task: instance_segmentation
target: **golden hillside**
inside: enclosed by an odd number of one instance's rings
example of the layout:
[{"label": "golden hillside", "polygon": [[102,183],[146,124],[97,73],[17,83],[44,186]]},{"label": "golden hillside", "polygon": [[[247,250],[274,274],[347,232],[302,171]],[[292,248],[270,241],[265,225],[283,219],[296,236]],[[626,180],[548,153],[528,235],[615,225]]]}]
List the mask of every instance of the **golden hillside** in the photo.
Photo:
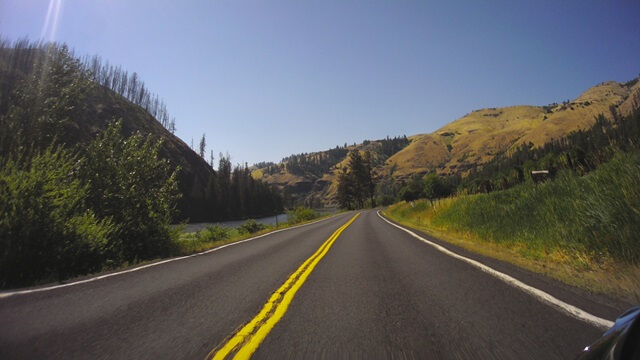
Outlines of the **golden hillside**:
[{"label": "golden hillside", "polygon": [[532,143],[539,146],[577,130],[587,128],[593,125],[598,114],[610,115],[610,106],[617,107],[623,114],[631,112],[633,99],[637,99],[640,92],[640,83],[631,81],[627,86],[616,82],[607,82],[590,88],[573,101],[545,106],[517,106],[476,110],[430,134],[410,136],[411,144],[387,160],[384,169],[387,173],[395,166],[395,176],[402,178],[417,173],[423,173],[435,170],[441,173],[464,172],[474,165],[480,165],[489,161],[496,155],[523,144]]},{"label": "golden hillside", "polygon": [[[380,157],[380,165],[377,170],[378,177],[391,176],[401,182],[415,174],[423,174],[435,171],[441,174],[466,173],[471,167],[489,162],[493,157],[522,145],[530,143],[539,146],[577,130],[588,128],[594,124],[596,116],[600,114],[610,117],[610,108],[615,107],[623,114],[630,113],[635,103],[640,102],[640,81],[635,79],[625,84],[610,81],[592,87],[573,100],[546,106],[516,106],[476,110],[444,126],[431,134],[421,134],[410,136],[408,145],[388,158]],[[339,170],[346,165],[346,152],[331,168],[322,174],[295,175],[287,171],[286,167],[281,165],[280,171],[269,174],[258,168],[253,174],[283,189],[308,205],[334,205],[337,187],[335,181]],[[356,150],[361,151],[379,149],[380,143],[374,141],[359,145],[347,147],[347,152]],[[319,152],[306,155],[312,158],[324,152]]]}]

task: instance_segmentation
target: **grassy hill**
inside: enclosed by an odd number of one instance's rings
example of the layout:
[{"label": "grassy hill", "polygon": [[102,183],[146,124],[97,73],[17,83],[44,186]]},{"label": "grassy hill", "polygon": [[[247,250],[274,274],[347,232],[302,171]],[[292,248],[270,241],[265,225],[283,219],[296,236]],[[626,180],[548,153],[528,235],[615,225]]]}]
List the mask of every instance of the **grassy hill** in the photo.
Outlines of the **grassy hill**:
[{"label": "grassy hill", "polygon": [[540,146],[551,140],[559,138],[573,131],[588,128],[593,125],[598,114],[610,114],[610,106],[618,107],[624,114],[630,112],[634,94],[638,94],[639,89],[637,83],[630,86],[612,82],[606,82],[589,89],[573,101],[545,106],[517,106],[476,110],[430,134],[411,136],[411,144],[388,160],[385,170],[397,164],[396,176],[407,176],[417,173],[424,173],[436,170],[440,173],[448,174],[465,171],[475,165],[481,165],[488,162],[496,155],[513,149],[522,144],[532,143],[536,146]]},{"label": "grassy hill", "polygon": [[[630,114],[634,101],[640,101],[640,82],[635,79],[624,84],[610,81],[592,87],[573,100],[542,106],[516,106],[475,110],[429,134],[419,134],[408,137],[409,144],[390,156],[380,155],[381,141],[366,141],[362,144],[347,147],[344,156],[335,160],[329,169],[321,174],[300,173],[292,174],[288,169],[286,161],[274,167],[278,170],[269,172],[264,169],[255,169],[253,175],[279,187],[293,196],[295,200],[311,205],[335,206],[336,185],[334,181],[339,170],[345,163],[349,151],[361,151],[370,150],[377,154],[378,164],[376,171],[378,178],[392,178],[402,183],[413,175],[434,172],[441,174],[466,174],[472,167],[488,163],[497,155],[514,150],[520,145],[531,143],[535,146],[541,146],[548,142],[578,130],[588,128],[593,125],[598,114],[610,115],[610,107],[615,108],[623,114]],[[304,155],[310,157],[321,156],[322,152]]]}]

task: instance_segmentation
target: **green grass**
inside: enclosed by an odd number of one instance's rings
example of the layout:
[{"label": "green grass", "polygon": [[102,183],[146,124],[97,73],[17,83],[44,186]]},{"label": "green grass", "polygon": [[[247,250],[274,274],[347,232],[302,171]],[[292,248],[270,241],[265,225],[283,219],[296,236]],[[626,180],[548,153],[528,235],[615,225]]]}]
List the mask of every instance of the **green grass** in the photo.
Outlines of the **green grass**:
[{"label": "green grass", "polygon": [[579,177],[569,172],[561,173],[556,180],[542,184],[524,184],[508,190],[459,198],[445,211],[440,212],[432,219],[435,226],[473,232],[480,237],[496,242],[523,242],[533,250],[553,250],[558,249],[585,254],[596,259],[611,259],[632,263],[640,263],[640,153],[620,155],[596,171],[583,177]]},{"label": "green grass", "polygon": [[[581,177],[569,172],[560,173],[555,180],[540,184],[526,183],[508,190],[476,195],[459,196],[441,201],[432,206],[428,201],[420,201],[413,204],[400,204],[392,207],[385,213],[395,220],[410,226],[438,232],[446,238],[462,238],[461,245],[476,251],[507,260],[532,269],[543,268],[566,269],[553,276],[572,284],[607,292],[624,292],[627,287],[637,297],[640,293],[640,281],[638,277],[640,265],[640,152],[618,154],[609,162],[593,172]],[[601,278],[602,283],[596,285],[595,278]],[[626,280],[612,279],[622,277],[633,277]]]}]

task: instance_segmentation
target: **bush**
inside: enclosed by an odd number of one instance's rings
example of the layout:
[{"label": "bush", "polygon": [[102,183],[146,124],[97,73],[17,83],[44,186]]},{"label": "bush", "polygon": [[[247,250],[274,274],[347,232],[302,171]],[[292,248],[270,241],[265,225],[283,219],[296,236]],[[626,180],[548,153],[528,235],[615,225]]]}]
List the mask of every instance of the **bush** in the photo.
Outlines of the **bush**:
[{"label": "bush", "polygon": [[287,211],[288,219],[288,224],[295,224],[316,219],[318,216],[316,212],[308,208],[298,207],[293,210]]},{"label": "bush", "polygon": [[256,222],[254,219],[249,219],[242,224],[237,228],[240,233],[243,234],[252,234],[265,229],[268,227],[264,224]]},{"label": "bush", "polygon": [[99,218],[111,218],[118,226],[118,235],[108,245],[108,254],[114,263],[131,262],[169,255],[173,241],[178,235],[177,231],[170,227],[173,211],[180,196],[178,190],[176,177],[178,170],[173,171],[167,160],[158,158],[161,142],[136,134],[126,139],[121,133],[122,121],[109,125],[105,132],[88,146],[85,159],[80,170],[81,179],[88,185],[87,203]]},{"label": "bush", "polygon": [[104,259],[104,253],[108,242],[112,239],[116,229],[110,218],[99,219],[94,212],[86,207],[87,189],[76,176],[79,168],[78,159],[62,149],[49,148],[41,154],[36,154],[29,164],[19,165],[15,162],[9,161],[0,171],[0,284],[3,288],[29,285],[41,280],[61,280],[67,277],[100,270]]},{"label": "bush", "polygon": [[381,206],[388,206],[393,204],[397,201],[396,200],[392,195],[385,194],[381,196],[380,196],[377,201]]},{"label": "bush", "polygon": [[203,242],[210,242],[221,241],[229,238],[231,229],[217,225],[212,226],[207,226],[206,229],[197,232],[196,234],[198,241]]},{"label": "bush", "polygon": [[0,168],[0,286],[7,287],[31,285],[40,281],[62,280],[66,278],[100,270],[104,267],[116,266],[123,263],[169,255],[180,230],[170,227],[171,213],[179,196],[175,176],[167,161],[158,158],[160,143],[135,135],[125,140],[120,133],[120,122],[108,127],[104,135],[91,143],[81,157],[61,148],[49,148],[41,153],[33,149],[28,150],[29,156],[6,161]]},{"label": "bush", "polygon": [[425,197],[424,192],[424,186],[422,180],[419,176],[414,176],[409,183],[400,190],[399,195],[400,199],[408,202],[416,200]]}]

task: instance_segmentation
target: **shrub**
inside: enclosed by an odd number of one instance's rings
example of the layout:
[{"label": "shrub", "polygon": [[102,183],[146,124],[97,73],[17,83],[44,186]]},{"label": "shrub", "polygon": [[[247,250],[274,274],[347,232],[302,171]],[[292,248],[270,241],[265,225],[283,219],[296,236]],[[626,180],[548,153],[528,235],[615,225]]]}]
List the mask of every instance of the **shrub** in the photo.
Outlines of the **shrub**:
[{"label": "shrub", "polygon": [[198,241],[205,242],[210,242],[221,241],[230,238],[230,229],[228,228],[217,225],[213,225],[211,226],[207,226],[206,229],[197,232],[196,234]]},{"label": "shrub", "polygon": [[86,208],[87,187],[81,183],[77,177],[79,166],[78,159],[61,148],[50,148],[34,156],[30,163],[20,165],[10,160],[0,171],[0,285],[4,287],[25,286],[44,279],[50,280],[63,279],[67,277],[100,270],[108,241],[112,239],[116,229],[110,218],[99,219],[94,212]]},{"label": "shrub", "polygon": [[301,222],[308,221],[312,220],[318,217],[317,213],[311,209],[302,207],[298,207],[293,210],[287,211],[288,219],[288,224],[296,224]]},{"label": "shrub", "polygon": [[424,185],[421,177],[416,175],[417,176],[413,176],[409,183],[400,190],[399,195],[400,199],[408,202],[416,200],[424,197]]},{"label": "shrub", "polygon": [[80,175],[87,185],[88,194],[87,201],[89,207],[101,218],[111,218],[118,226],[118,235],[108,245],[108,255],[116,263],[136,261],[169,255],[173,241],[178,235],[177,230],[170,228],[171,216],[179,197],[176,177],[178,170],[173,171],[167,160],[158,158],[161,142],[136,134],[126,139],[121,133],[122,121],[108,125],[105,132],[87,147],[85,159],[80,170]]},{"label": "shrub", "polygon": [[388,206],[393,204],[397,200],[392,196],[387,194],[383,194],[385,195],[380,196],[378,200],[378,204],[379,203],[383,206]]},{"label": "shrub", "polygon": [[237,228],[240,233],[243,234],[251,234],[265,229],[268,227],[264,224],[256,222],[254,219],[249,219],[242,224]]}]

